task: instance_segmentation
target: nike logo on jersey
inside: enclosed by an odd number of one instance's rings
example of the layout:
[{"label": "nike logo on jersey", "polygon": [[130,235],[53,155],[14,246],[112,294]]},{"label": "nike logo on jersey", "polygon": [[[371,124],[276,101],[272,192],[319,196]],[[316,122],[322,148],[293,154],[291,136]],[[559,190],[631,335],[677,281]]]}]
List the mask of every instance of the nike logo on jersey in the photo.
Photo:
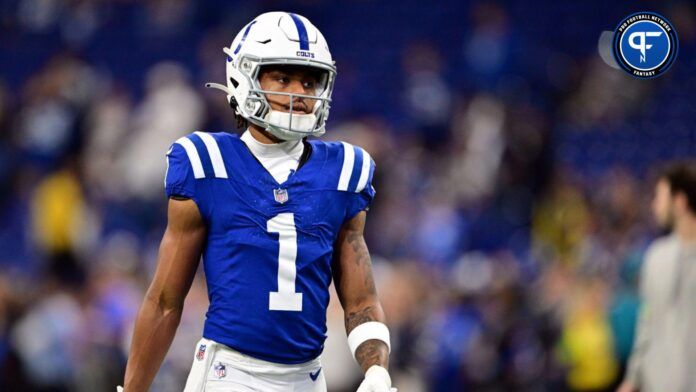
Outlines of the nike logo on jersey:
[{"label": "nike logo on jersey", "polygon": [[321,371],[321,368],[314,373],[310,372],[310,378],[313,380],[311,381],[316,381]]}]

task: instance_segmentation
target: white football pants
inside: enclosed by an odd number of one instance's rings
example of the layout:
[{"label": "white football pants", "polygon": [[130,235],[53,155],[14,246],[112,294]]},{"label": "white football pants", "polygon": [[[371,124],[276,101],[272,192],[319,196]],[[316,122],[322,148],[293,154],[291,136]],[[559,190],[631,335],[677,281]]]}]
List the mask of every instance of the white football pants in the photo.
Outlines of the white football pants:
[{"label": "white football pants", "polygon": [[286,365],[269,362],[250,357],[219,343],[203,338],[197,344],[195,349],[192,367],[185,386],[184,392],[286,392],[326,392],[326,383],[319,358],[305,363],[294,365]]}]

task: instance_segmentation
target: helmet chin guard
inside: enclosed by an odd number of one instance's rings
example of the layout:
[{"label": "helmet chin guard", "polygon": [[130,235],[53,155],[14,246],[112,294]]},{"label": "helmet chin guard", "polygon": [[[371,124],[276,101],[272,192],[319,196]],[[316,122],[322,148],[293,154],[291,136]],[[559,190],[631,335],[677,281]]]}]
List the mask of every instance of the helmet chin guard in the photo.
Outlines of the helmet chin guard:
[{"label": "helmet chin guard", "polygon": [[[230,103],[236,113],[251,123],[261,127],[281,140],[296,140],[309,136],[322,136],[325,132],[325,125],[328,118],[331,100],[336,74],[336,68],[323,35],[304,17],[294,14],[282,12],[269,12],[259,16],[242,29],[229,47],[223,49],[227,56],[227,86],[216,83],[207,83],[206,87],[216,88],[225,92]],[[268,65],[288,65],[309,67],[320,74],[316,95],[309,95],[263,90],[258,82],[261,68]],[[266,96],[283,95],[290,97],[290,110],[286,112],[272,109]],[[303,98],[315,101],[311,113],[298,113],[292,108],[296,98]]]}]

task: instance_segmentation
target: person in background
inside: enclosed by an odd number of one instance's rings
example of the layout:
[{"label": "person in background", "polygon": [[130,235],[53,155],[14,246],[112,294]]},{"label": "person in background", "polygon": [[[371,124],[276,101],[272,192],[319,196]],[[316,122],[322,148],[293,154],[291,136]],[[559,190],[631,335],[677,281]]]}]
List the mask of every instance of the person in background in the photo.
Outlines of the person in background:
[{"label": "person in background", "polygon": [[656,239],[647,251],[641,274],[641,295],[643,303],[637,329],[637,333],[625,378],[617,392],[636,392],[670,391],[679,392],[693,391],[696,386],[696,374],[692,368],[696,362],[696,336],[692,333],[696,326],[696,307],[692,304],[696,294],[696,161],[675,163],[662,173],[657,181],[652,207],[654,216],[661,228],[671,231],[669,235]]}]

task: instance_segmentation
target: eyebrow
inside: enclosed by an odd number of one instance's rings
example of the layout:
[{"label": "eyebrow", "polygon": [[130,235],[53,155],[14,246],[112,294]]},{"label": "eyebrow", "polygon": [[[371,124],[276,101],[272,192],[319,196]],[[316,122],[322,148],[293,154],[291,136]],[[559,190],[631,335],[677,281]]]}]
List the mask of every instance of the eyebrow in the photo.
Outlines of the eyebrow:
[{"label": "eyebrow", "polygon": [[279,69],[276,69],[268,71],[268,74],[272,76],[281,76],[279,75],[288,76],[298,76],[302,78],[303,79],[310,78],[316,81],[320,80],[319,76],[312,73],[295,72],[291,72]]}]

